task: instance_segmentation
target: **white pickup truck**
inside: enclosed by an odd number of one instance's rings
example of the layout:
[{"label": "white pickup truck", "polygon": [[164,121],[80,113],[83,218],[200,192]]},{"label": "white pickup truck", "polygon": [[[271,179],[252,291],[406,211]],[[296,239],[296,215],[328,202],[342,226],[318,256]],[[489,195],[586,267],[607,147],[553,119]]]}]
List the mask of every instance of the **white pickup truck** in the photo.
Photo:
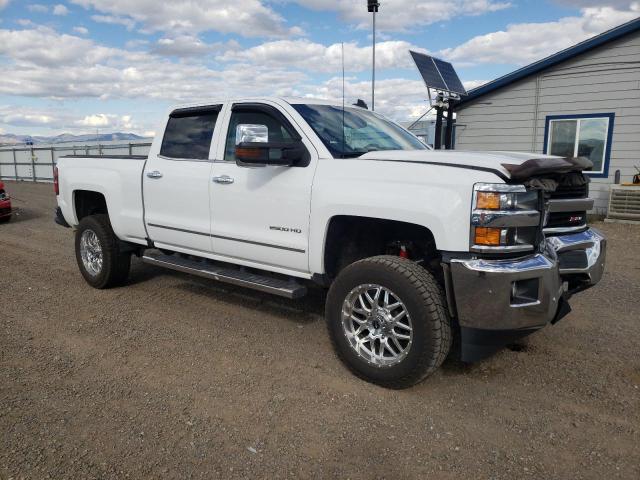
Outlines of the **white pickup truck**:
[{"label": "white pickup truck", "polygon": [[597,283],[603,275],[606,239],[585,222],[593,203],[588,197],[588,179],[581,171],[590,167],[589,160],[520,153],[492,152],[434,151],[394,122],[366,109],[306,99],[263,98],[228,100],[171,109],[147,156],[66,156],[58,161],[55,183],[58,206],[56,222],[74,228],[77,263],[83,276],[94,288],[107,288],[127,281],[132,253],[147,263],[289,297],[302,297],[312,285],[328,288],[325,319],[338,357],[358,376],[387,387],[402,388],[418,382],[437,369],[455,345],[464,362],[484,358],[508,342],[557,321],[569,311],[568,297]]}]

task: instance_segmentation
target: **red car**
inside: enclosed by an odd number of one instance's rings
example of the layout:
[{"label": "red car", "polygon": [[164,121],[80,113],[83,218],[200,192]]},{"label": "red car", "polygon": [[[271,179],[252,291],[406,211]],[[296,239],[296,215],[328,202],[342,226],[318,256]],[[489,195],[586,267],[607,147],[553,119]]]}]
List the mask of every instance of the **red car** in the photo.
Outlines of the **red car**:
[{"label": "red car", "polygon": [[0,223],[8,222],[11,218],[12,214],[12,208],[10,198],[7,194],[4,188],[4,183],[0,180]]}]

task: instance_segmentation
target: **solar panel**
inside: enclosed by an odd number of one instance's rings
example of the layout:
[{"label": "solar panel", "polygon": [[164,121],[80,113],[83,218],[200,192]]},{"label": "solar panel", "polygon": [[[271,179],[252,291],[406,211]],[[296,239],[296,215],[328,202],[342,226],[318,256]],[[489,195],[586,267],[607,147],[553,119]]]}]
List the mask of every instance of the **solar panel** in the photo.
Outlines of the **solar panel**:
[{"label": "solar panel", "polygon": [[466,95],[466,91],[453,67],[451,63],[420,53],[409,51],[427,87],[459,94]]},{"label": "solar panel", "polygon": [[450,92],[457,93],[462,95],[466,95],[466,90],[463,85],[458,76],[451,63],[435,58],[433,60],[440,73]]},{"label": "solar panel", "polygon": [[412,51],[410,51],[414,61],[427,86],[436,89],[447,90],[447,87],[437,69],[433,61],[432,57]]}]

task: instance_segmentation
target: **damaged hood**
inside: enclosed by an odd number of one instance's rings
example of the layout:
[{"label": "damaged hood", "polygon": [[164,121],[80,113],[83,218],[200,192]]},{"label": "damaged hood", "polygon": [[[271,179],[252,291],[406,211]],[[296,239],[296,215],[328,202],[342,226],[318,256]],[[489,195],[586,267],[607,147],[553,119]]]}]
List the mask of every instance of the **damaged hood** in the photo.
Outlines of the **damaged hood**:
[{"label": "damaged hood", "polygon": [[578,172],[592,167],[591,161],[582,157],[574,158],[531,153],[492,151],[487,152],[444,150],[392,150],[388,151],[373,151],[363,155],[358,159],[432,164],[482,170],[490,170],[506,180],[521,181],[542,175],[551,175]]}]

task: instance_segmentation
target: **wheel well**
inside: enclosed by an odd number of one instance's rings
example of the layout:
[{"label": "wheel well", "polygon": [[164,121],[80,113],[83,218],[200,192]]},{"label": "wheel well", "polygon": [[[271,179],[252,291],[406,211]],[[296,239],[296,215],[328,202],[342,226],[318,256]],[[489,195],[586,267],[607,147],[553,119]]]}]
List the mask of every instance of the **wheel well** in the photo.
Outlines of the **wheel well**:
[{"label": "wheel well", "polygon": [[74,192],[74,203],[76,215],[78,221],[89,215],[100,214],[108,214],[106,201],[104,195],[98,192],[82,190],[78,190]]},{"label": "wheel well", "polygon": [[406,256],[418,262],[424,262],[424,266],[431,270],[431,265],[436,271],[440,271],[439,256],[432,232],[424,226],[405,222],[368,217],[350,216],[336,216],[331,219],[328,229],[326,240],[324,258],[325,271],[329,278],[335,278],[343,268],[360,259],[383,254]]}]

